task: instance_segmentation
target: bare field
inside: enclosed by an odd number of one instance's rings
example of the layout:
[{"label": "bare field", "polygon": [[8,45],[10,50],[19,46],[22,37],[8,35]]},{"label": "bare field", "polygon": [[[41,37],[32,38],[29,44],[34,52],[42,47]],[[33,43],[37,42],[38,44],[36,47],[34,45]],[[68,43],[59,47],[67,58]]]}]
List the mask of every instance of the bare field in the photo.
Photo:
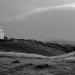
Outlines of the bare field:
[{"label": "bare field", "polygon": [[56,56],[52,57],[44,58],[38,57],[40,58],[35,57],[31,58],[32,57],[18,57],[12,56],[14,57],[8,56],[0,55],[0,75],[75,75],[75,58],[74,60],[75,56],[74,55],[75,53],[74,52],[64,55],[58,56],[54,57]]}]

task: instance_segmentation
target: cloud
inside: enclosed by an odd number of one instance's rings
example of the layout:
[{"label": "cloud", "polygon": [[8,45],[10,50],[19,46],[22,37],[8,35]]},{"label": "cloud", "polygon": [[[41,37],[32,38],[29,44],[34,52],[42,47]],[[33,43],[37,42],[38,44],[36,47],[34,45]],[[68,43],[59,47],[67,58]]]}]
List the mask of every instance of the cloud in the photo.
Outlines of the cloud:
[{"label": "cloud", "polygon": [[28,15],[36,13],[38,13],[46,11],[53,9],[59,9],[68,7],[75,8],[75,4],[67,4],[65,5],[53,6],[54,7],[49,6],[51,7],[43,7],[37,8],[31,11],[26,12],[25,14]]},{"label": "cloud", "polygon": [[56,9],[68,8],[66,7],[71,8],[75,8],[75,3],[71,3],[73,4],[67,4],[55,6],[42,7],[36,8],[33,9],[23,13],[18,15],[19,16],[5,18],[4,20],[6,21],[10,21],[8,22],[13,21],[19,21],[24,20],[30,15],[34,15],[32,14],[43,12]]}]

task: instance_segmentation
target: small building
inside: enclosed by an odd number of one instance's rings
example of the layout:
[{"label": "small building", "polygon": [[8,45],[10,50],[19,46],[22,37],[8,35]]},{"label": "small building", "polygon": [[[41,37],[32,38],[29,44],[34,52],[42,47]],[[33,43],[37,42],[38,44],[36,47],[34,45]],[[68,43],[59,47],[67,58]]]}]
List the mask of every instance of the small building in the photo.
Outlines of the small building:
[{"label": "small building", "polygon": [[0,30],[0,39],[4,39],[4,31],[1,27]]}]

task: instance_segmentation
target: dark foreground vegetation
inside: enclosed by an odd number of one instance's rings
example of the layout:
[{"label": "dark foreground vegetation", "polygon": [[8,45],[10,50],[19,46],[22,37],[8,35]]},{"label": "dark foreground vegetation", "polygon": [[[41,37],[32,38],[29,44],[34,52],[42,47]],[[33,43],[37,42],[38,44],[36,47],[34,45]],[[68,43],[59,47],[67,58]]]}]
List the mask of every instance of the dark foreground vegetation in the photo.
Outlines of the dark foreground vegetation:
[{"label": "dark foreground vegetation", "polygon": [[[75,46],[73,45],[66,44],[64,45],[65,44],[60,44],[52,42],[47,42],[39,41],[30,39],[26,40],[28,39],[16,39],[12,38],[8,39],[6,36],[4,40],[0,40],[0,51],[4,51],[3,53],[5,52],[9,53],[7,52],[13,52],[15,54],[14,52],[20,52],[21,55],[21,53],[25,53],[40,54],[46,56],[55,56],[55,57],[49,58],[51,57],[47,58],[49,57],[45,58],[40,58],[40,56],[38,60],[36,57],[32,58],[28,57],[11,57],[11,55],[9,56],[5,55],[7,56],[4,55],[0,52],[0,54],[2,54],[0,57],[0,75],[75,75],[75,50],[74,52]],[[63,57],[61,57],[60,58],[61,54],[66,54],[61,56]],[[58,55],[57,58],[56,55],[57,55]]]},{"label": "dark foreground vegetation", "polygon": [[6,36],[4,40],[0,40],[0,51],[11,52],[11,51],[14,52],[19,52],[26,53],[39,54],[47,56],[51,56],[60,55],[62,54],[71,52],[75,50],[75,46],[67,45],[60,44],[56,43],[48,42],[39,41],[31,39],[18,39],[12,38],[8,39]]},{"label": "dark foreground vegetation", "polygon": [[72,60],[64,60],[65,58],[60,60],[60,61],[57,59],[51,59],[53,60],[49,59],[41,59],[31,58],[33,59],[29,58],[28,59],[26,58],[27,59],[23,58],[16,58],[4,57],[0,57],[0,75],[75,75],[75,61],[74,63],[75,59],[73,60],[71,61],[73,62],[69,62]]}]

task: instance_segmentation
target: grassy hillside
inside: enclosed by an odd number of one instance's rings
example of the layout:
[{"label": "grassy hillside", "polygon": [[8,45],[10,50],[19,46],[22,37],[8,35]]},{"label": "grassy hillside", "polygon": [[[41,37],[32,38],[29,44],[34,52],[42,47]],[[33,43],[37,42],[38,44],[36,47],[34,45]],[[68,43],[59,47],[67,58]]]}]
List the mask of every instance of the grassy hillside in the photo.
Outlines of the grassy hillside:
[{"label": "grassy hillside", "polygon": [[[45,42],[34,40],[29,40],[19,39],[16,39],[12,40],[0,40],[0,75],[75,75],[75,52],[73,48],[75,46],[67,45],[59,44],[57,43]],[[36,55],[38,54],[42,54],[40,55]],[[72,50],[73,52],[70,51]],[[44,55],[46,56],[42,56],[43,55]],[[49,56],[51,57],[46,57]]]},{"label": "grassy hillside", "polygon": [[46,56],[52,56],[59,55],[67,53],[74,51],[75,51],[75,46],[74,45],[66,44],[60,44],[57,42],[58,43],[54,42],[56,43],[52,42],[46,42],[40,41],[29,39],[28,40],[24,39],[15,39],[13,38],[9,39],[7,38],[3,40],[0,40],[0,51],[10,52],[13,51],[11,52],[16,52],[27,53],[38,54]]},{"label": "grassy hillside", "polygon": [[56,44],[53,48],[52,46],[50,47],[44,42],[41,41],[31,40],[17,39],[13,39],[15,40],[0,40],[0,51],[11,52],[11,51],[15,52],[19,52],[26,53],[38,54],[46,56],[51,56],[60,55],[65,53],[65,52],[61,50],[64,48],[58,48],[60,47],[56,48],[56,46],[55,48]]}]

